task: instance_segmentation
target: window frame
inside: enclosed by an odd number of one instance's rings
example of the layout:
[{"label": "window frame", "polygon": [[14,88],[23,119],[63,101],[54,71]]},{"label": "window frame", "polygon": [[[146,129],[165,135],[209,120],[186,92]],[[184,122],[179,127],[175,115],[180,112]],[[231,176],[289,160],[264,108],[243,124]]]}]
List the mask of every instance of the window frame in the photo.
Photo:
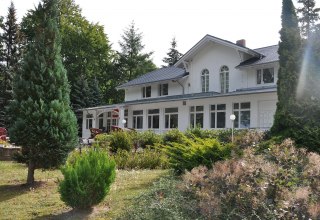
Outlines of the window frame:
[{"label": "window frame", "polygon": [[[169,84],[167,83],[162,83],[164,84],[159,84],[159,96],[165,96],[169,95]],[[166,95],[165,92],[164,87],[166,90]]]},{"label": "window frame", "polygon": [[[198,115],[202,115],[202,122],[199,124],[201,125],[200,128],[203,128],[204,126],[204,107],[203,105],[199,106],[201,105],[197,106],[190,106],[189,109],[189,118],[190,122],[189,124],[190,128],[196,128],[198,124],[197,121],[197,117]],[[202,108],[202,110],[199,110],[199,108]]]},{"label": "window frame", "polygon": [[[133,111],[132,112],[133,117],[132,115],[133,122],[132,125],[133,128],[139,130],[143,129],[143,110],[135,110]],[[141,127],[139,126],[138,128],[138,119],[142,120],[141,121]]]},{"label": "window frame", "polygon": [[[167,129],[171,129],[178,128],[179,126],[179,108],[177,107],[168,107],[170,108],[165,108],[164,111],[164,128]],[[172,126],[172,123],[171,123],[173,119],[172,120],[172,116],[176,117],[177,120],[176,125],[177,123],[177,127]],[[168,116],[168,127],[166,121],[167,119]],[[175,110],[176,108],[176,111],[172,111],[170,110]],[[168,111],[169,109],[170,111],[170,112]]]},{"label": "window frame", "polygon": [[[210,110],[209,108],[210,116],[210,128],[217,129],[221,129],[226,128],[226,104],[213,104],[209,106]],[[218,127],[218,113],[224,113],[224,126],[222,127]],[[212,124],[212,114],[214,114],[214,127]],[[224,106],[224,109],[219,109],[218,106]],[[213,110],[212,107],[212,106],[215,106]]]},{"label": "window frame", "polygon": [[152,87],[150,86],[145,86],[143,87],[142,88],[142,98],[150,98],[152,94]]},{"label": "window frame", "polygon": [[201,91],[204,92],[209,92],[209,70],[206,68],[202,70],[201,73]]},{"label": "window frame", "polygon": [[[160,109],[148,109],[147,113],[148,113],[147,117],[148,121],[148,129],[156,129],[156,130],[160,129]],[[157,117],[158,117],[158,127],[154,127],[154,118]],[[155,112],[151,112],[156,110],[158,111],[154,113]]]},{"label": "window frame", "polygon": [[221,93],[227,93],[229,92],[230,84],[230,70],[228,66],[224,65],[220,68],[220,85]]},{"label": "window frame", "polygon": [[93,114],[87,114],[86,117],[86,129],[94,128],[93,127]]},{"label": "window frame", "polygon": [[[264,68],[256,69],[256,84],[259,85],[263,85],[274,84],[275,82],[275,68],[273,67],[267,67],[269,68]],[[267,70],[273,70],[271,71],[272,77],[272,82],[265,82],[265,76],[264,76],[266,72],[265,71]]]},{"label": "window frame", "polygon": [[[234,128],[245,129],[247,129],[251,127],[251,102],[237,102],[232,104],[233,109],[233,113],[236,117],[234,121]],[[242,122],[244,115],[244,113],[249,113],[249,117],[245,120],[249,121],[248,126],[242,126]],[[249,104],[249,107],[244,107],[245,104]],[[238,105],[237,106],[237,107],[234,106]]]}]

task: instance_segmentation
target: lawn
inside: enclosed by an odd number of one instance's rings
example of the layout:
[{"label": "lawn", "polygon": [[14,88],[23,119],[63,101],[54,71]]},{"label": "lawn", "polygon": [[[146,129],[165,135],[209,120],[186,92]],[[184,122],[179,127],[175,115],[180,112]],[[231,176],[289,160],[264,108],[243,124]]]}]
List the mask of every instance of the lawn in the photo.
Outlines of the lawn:
[{"label": "lawn", "polygon": [[46,171],[36,170],[35,178],[39,183],[33,188],[29,188],[22,185],[26,182],[27,169],[24,165],[11,162],[6,162],[0,161],[0,219],[77,219],[81,218],[92,219],[112,219],[118,216],[134,203],[134,198],[147,189],[155,181],[161,177],[167,175],[169,171],[163,170],[137,170],[130,171],[118,170],[115,183],[113,183],[110,193],[102,203],[89,212],[79,211],[74,211],[68,207],[60,200],[60,196],[57,190],[59,179],[64,178],[59,170]]}]

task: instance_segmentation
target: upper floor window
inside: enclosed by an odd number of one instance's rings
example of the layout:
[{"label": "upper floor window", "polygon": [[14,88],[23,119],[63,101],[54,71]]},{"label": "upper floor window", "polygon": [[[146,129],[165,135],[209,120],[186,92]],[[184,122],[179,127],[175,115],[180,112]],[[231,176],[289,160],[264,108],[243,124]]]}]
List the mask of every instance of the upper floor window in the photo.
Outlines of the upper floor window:
[{"label": "upper floor window", "polygon": [[167,83],[165,84],[160,84],[159,87],[159,96],[163,96],[168,95],[168,84]]},{"label": "upper floor window", "polygon": [[220,70],[220,77],[221,89],[221,93],[228,93],[229,91],[229,68],[226,66],[222,66]]},{"label": "upper floor window", "polygon": [[145,86],[147,87],[143,87],[142,90],[142,97],[145,98],[151,97],[151,86]]},{"label": "upper floor window", "polygon": [[203,69],[201,73],[201,80],[202,92],[208,92],[209,90],[209,73],[208,69]]},{"label": "upper floor window", "polygon": [[257,84],[261,84],[274,83],[274,68],[266,68],[264,69],[258,69],[257,72]]}]

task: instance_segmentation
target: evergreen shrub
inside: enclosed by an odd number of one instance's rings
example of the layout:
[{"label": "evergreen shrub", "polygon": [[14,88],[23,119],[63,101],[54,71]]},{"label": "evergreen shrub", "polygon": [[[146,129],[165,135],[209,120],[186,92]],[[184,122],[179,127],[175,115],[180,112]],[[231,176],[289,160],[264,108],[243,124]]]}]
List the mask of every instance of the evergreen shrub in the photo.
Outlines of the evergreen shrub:
[{"label": "evergreen shrub", "polygon": [[99,144],[100,147],[107,148],[109,147],[112,137],[112,136],[108,134],[103,133],[101,134],[96,135],[94,139],[95,141],[95,143]]},{"label": "evergreen shrub", "polygon": [[147,131],[139,133],[138,137],[139,141],[139,146],[143,148],[145,148],[149,146],[151,147],[162,142],[162,136],[150,130]]},{"label": "evergreen shrub", "polygon": [[187,139],[188,138],[184,135],[185,134],[177,129],[172,129],[168,131],[163,135],[163,140],[164,144],[173,143],[173,142],[177,143],[181,143],[181,144],[185,142]]},{"label": "evergreen shrub", "polygon": [[110,148],[111,152],[117,152],[119,149],[124,150],[130,151],[133,147],[133,142],[132,135],[128,132],[120,131],[116,131],[111,133],[110,142]]},{"label": "evergreen shrub", "polygon": [[102,201],[108,193],[110,189],[110,186],[113,182],[115,178],[115,161],[109,158],[107,152],[99,148],[86,150],[80,154],[78,153],[72,156],[61,169],[64,178],[59,185],[59,191],[61,196],[61,200],[73,208],[84,209],[88,209]]}]

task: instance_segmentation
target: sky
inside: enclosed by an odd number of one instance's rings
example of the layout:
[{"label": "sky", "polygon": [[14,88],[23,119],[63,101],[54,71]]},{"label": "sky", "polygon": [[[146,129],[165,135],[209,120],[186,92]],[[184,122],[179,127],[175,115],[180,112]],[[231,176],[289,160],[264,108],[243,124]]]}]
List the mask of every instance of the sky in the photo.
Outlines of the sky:
[{"label": "sky", "polygon": [[[279,31],[281,27],[281,0],[160,0],[156,1],[152,0],[115,0],[111,1],[95,0],[75,0],[82,10],[82,15],[91,22],[103,25],[113,49],[119,50],[119,42],[124,31],[129,25],[133,21],[143,36],[142,42],[145,46],[144,52],[154,51],[152,58],[155,64],[159,67],[164,64],[162,60],[167,54],[171,46],[170,43],[174,36],[177,41],[177,48],[181,53],[185,53],[207,34],[233,42],[235,42],[240,39],[245,39],[247,47],[253,49],[277,44],[279,41]],[[13,0],[16,8],[19,21],[29,9],[33,9],[38,4],[39,0]],[[11,0],[0,0],[0,16],[6,16]],[[316,0],[317,7],[320,7],[320,0]],[[296,5],[297,0],[292,0]]]}]

